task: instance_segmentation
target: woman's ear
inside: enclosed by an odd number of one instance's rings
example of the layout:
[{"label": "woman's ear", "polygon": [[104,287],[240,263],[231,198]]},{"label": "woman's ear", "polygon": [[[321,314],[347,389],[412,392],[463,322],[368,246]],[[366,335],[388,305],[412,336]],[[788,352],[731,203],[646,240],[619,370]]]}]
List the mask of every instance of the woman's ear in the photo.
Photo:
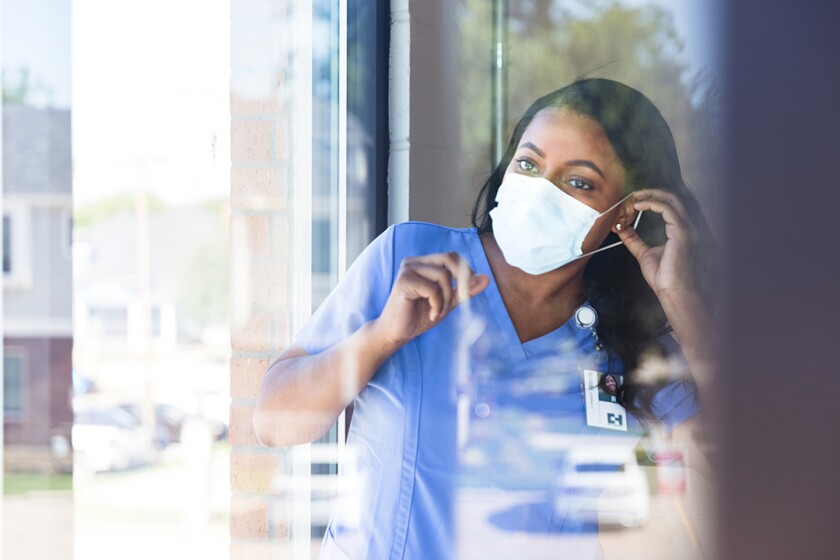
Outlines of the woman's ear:
[{"label": "woman's ear", "polygon": [[611,228],[611,232],[615,233],[626,230],[632,226],[638,212],[634,207],[634,197],[631,196],[619,206],[615,221]]}]

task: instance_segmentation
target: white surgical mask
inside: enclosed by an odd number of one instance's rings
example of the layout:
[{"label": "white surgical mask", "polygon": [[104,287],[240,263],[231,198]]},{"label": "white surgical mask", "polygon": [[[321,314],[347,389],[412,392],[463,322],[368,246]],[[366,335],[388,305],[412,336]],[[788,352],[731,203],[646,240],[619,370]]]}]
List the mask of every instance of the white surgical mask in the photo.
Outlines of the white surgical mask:
[{"label": "white surgical mask", "polygon": [[[556,269],[572,261],[623,244],[620,241],[583,255],[582,244],[597,219],[611,211],[629,197],[632,193],[601,213],[572,197],[546,179],[507,172],[496,194],[497,207],[490,211],[494,236],[507,262],[530,274],[537,275]],[[641,211],[634,222],[634,230],[641,216]]]}]

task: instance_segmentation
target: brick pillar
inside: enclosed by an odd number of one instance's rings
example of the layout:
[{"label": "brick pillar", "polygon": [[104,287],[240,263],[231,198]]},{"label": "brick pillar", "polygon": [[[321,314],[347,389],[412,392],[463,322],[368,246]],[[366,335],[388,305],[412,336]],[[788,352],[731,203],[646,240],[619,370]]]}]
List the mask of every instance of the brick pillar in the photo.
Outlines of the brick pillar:
[{"label": "brick pillar", "polygon": [[290,342],[290,209],[289,188],[293,162],[288,139],[292,137],[290,110],[293,106],[288,86],[291,55],[289,48],[291,0],[231,0],[231,183],[230,198],[232,335],[230,432],[231,458],[230,559],[235,560],[289,557],[289,503],[274,482],[290,472],[285,450],[272,450],[261,447],[256,440],[252,426],[252,415],[261,379],[271,360]]}]

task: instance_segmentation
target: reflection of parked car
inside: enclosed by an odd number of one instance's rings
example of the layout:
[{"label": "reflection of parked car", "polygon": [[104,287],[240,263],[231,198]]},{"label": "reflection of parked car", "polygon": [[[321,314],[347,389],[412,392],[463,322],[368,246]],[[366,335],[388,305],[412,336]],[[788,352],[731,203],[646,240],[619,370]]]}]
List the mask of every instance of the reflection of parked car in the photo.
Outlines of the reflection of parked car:
[{"label": "reflection of parked car", "polygon": [[[155,420],[156,424],[155,439],[156,443],[160,449],[165,448],[169,443],[181,441],[181,431],[184,421],[190,416],[186,411],[175,405],[164,403],[155,403]],[[227,433],[227,427],[224,423],[213,420],[205,420],[215,440],[225,439]],[[128,403],[120,406],[140,422],[141,416],[140,405],[136,403]]]},{"label": "reflection of parked car", "polygon": [[76,464],[84,470],[96,472],[124,469],[150,463],[154,457],[154,449],[146,437],[141,426],[137,420],[120,407],[84,404],[74,403],[75,420],[72,430],[72,438]]},{"label": "reflection of parked car", "polygon": [[74,396],[84,395],[89,393],[96,392],[97,389],[95,383],[89,378],[79,373],[75,369],[71,372],[73,392]]},{"label": "reflection of parked car", "polygon": [[568,454],[560,481],[560,493],[557,498],[556,507],[568,512],[571,517],[586,521],[599,521],[604,525],[642,526],[649,520],[650,500],[647,481],[634,456],[623,448],[601,447],[573,448]]}]

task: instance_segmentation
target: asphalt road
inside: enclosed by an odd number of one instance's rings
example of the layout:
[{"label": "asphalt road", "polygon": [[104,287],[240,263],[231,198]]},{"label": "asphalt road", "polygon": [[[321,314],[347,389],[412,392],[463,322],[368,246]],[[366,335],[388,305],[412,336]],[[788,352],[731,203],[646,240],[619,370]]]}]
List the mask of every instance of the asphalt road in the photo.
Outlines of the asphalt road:
[{"label": "asphalt road", "polygon": [[651,495],[650,521],[644,526],[637,528],[600,527],[596,530],[574,534],[554,533],[541,533],[517,529],[498,522],[506,513],[535,511],[545,499],[537,493],[478,490],[462,490],[459,496],[456,516],[459,559],[506,560],[513,558],[525,558],[539,560],[604,558],[608,560],[674,560],[700,560],[715,558],[712,509],[713,486],[693,472],[688,491],[685,496]]},{"label": "asphalt road", "polygon": [[2,560],[29,560],[45,558],[72,558],[88,560],[139,560],[179,558],[200,558],[204,560],[228,560],[230,543],[227,512],[229,508],[229,451],[222,447],[215,447],[211,461],[203,473],[196,473],[194,467],[182,460],[119,472],[102,473],[86,479],[75,479],[73,492],[38,492],[4,497]]},{"label": "asphalt road", "polygon": [[[77,484],[74,492],[47,492],[5,497],[3,509],[3,560],[73,557],[88,560],[176,558],[228,559],[230,550],[227,512],[229,495],[228,455],[226,450],[215,449],[212,463],[201,486],[212,489],[196,511],[197,487],[191,488],[199,478],[181,461],[143,469],[100,475]],[[652,496],[650,521],[643,527],[630,529],[602,529],[577,535],[541,534],[513,529],[497,522],[499,513],[532,506],[540,497],[532,493],[477,490],[460,495],[457,511],[457,533],[462,546],[459,558],[484,560],[522,558],[532,560],[566,558],[586,559],[601,552],[607,560],[674,560],[701,560],[715,557],[711,498],[714,494],[713,486],[693,471],[686,496]],[[286,557],[280,550],[256,550],[273,544],[249,545],[256,548],[250,556]],[[316,541],[312,543],[313,558],[320,543]]]}]

